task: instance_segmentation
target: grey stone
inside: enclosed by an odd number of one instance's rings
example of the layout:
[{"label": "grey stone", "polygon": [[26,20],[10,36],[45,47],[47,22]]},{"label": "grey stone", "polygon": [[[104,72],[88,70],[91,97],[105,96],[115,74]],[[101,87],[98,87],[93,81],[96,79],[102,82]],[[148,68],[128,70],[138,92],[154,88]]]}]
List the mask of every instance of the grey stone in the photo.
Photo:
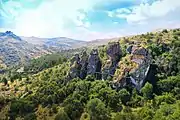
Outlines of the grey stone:
[{"label": "grey stone", "polygon": [[95,75],[96,77],[96,79],[100,79],[101,77],[101,75],[99,73],[101,72],[101,68],[102,64],[98,55],[98,50],[96,49],[92,49],[92,50],[88,59],[87,74],[90,75]]}]

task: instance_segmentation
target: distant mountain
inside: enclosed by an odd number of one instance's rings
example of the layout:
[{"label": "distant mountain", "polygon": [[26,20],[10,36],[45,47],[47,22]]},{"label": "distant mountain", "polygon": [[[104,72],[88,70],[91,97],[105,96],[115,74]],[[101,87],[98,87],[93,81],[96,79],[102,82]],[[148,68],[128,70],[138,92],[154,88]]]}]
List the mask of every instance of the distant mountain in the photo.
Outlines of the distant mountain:
[{"label": "distant mountain", "polygon": [[19,63],[23,63],[33,58],[35,58],[45,54],[51,54],[49,53],[59,52],[63,50],[67,50],[77,48],[83,47],[92,46],[92,47],[108,43],[111,39],[107,39],[90,41],[85,41],[77,40],[69,38],[64,37],[48,38],[28,37],[24,37],[22,36],[20,37],[16,35],[12,32],[10,31],[8,31],[4,33],[0,33],[0,69],[2,65],[3,66],[7,66],[14,65]]},{"label": "distant mountain", "polygon": [[104,39],[98,39],[90,41],[87,41],[86,44],[85,42],[83,46],[91,46],[92,47],[104,45],[109,43],[107,42],[113,41],[117,41],[121,38],[116,37],[118,38]]},{"label": "distant mountain", "polygon": [[115,41],[119,40],[119,38],[105,39],[99,39],[88,41],[77,40],[65,37],[48,38],[31,37],[25,37],[21,36],[21,39],[27,41],[29,43],[31,43],[35,45],[40,45],[46,47],[50,49],[55,49],[59,51],[60,50],[65,50],[70,49],[90,46],[92,47],[101,45],[106,44],[110,41]]},{"label": "distant mountain", "polygon": [[36,45],[31,44],[23,40],[22,39],[11,32],[9,31],[8,31],[4,33],[0,33],[0,64],[5,64],[6,66],[18,64],[16,63],[23,63],[32,58],[38,57],[44,54],[48,54],[54,52],[42,46]]},{"label": "distant mountain", "polygon": [[17,36],[10,31],[6,31],[5,33],[1,32],[0,33],[0,40],[3,40],[12,38],[12,39],[21,41],[21,38],[18,36]]},{"label": "distant mountain", "polygon": [[12,32],[11,31],[7,31],[3,33],[0,33],[0,69],[2,68],[1,66],[6,66],[15,65],[19,63],[23,63],[33,58],[35,58],[45,54],[51,54],[49,53],[59,52],[63,50],[73,49],[74,48],[79,46],[79,47],[85,43],[85,41],[76,40],[64,37],[51,38],[47,38],[29,37],[20,37],[16,35]]},{"label": "distant mountain", "polygon": [[31,43],[35,45],[38,45],[46,47],[50,49],[55,49],[59,51],[60,50],[62,50],[71,49],[86,43],[85,41],[77,40],[69,38],[63,37],[50,38],[46,38],[30,37],[21,37],[21,39],[27,41],[29,43]]},{"label": "distant mountain", "polygon": [[57,47],[64,49],[70,49],[76,47],[74,46],[79,46],[81,44],[85,43],[85,41],[76,40],[64,37],[59,37],[57,38],[52,38],[48,39],[45,41],[45,45],[49,47],[54,47],[59,48]]}]

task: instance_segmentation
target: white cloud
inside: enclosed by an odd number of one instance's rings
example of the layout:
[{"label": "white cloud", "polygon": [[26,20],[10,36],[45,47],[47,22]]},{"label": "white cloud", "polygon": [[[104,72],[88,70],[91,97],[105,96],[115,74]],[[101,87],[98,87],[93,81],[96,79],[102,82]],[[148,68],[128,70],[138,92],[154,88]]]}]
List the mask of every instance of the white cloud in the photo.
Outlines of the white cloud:
[{"label": "white cloud", "polygon": [[17,18],[15,21],[15,27],[13,30],[16,34],[25,36],[29,36],[50,37],[65,36],[69,37],[69,30],[76,28],[82,27],[89,28],[91,24],[86,17],[86,16],[85,12],[92,9],[92,8],[94,4],[94,0],[93,1],[89,0],[64,0],[52,0],[47,2],[43,2],[38,8],[34,9],[23,9],[23,11],[19,11],[20,14],[17,14],[17,11],[15,11],[13,6],[17,7],[17,3],[19,8],[20,7],[18,2],[7,2],[4,6],[3,8],[10,14]]},{"label": "white cloud", "polygon": [[[53,0],[51,1],[42,3],[37,9],[34,9],[24,10],[19,13],[21,13],[20,15],[16,15],[16,25],[14,29],[11,29],[15,34],[23,36],[27,36],[48,37],[56,37],[63,36],[73,38],[75,39],[88,40],[96,39],[109,38],[115,37],[121,35],[117,32],[106,32],[108,33],[91,30],[88,28],[91,26],[91,22],[88,21],[86,14],[89,10],[92,10],[94,5],[104,0],[78,0],[74,1],[70,0],[63,1],[65,0]],[[9,10],[14,10],[6,6],[6,9],[9,8]],[[7,29],[0,29],[0,31],[4,31]],[[6,3],[9,4],[15,4],[13,3]]]},{"label": "white cloud", "polygon": [[[14,10],[16,9],[19,9],[21,6],[21,4],[17,2],[12,1],[8,1],[8,4],[3,4],[3,1],[0,1],[0,15],[4,17],[5,18],[12,19],[18,15],[18,12]],[[10,9],[5,9],[8,8]]]},{"label": "white cloud", "polygon": [[127,14],[132,12],[127,8],[120,8],[122,9],[117,9],[116,12],[120,14],[121,13],[126,13]]},{"label": "white cloud", "polygon": [[[158,0],[151,4],[148,4],[147,0],[136,0],[141,1],[141,5],[128,8],[122,8],[112,11],[105,12],[109,15],[108,16],[112,18],[112,23],[108,23],[113,26],[111,27],[115,26],[113,30],[108,30],[109,28],[105,28],[104,24],[100,22],[92,24],[87,18],[87,12],[94,9],[92,7],[103,2],[116,2],[122,0],[47,0],[47,2],[42,3],[37,9],[33,9],[25,10],[19,5],[15,2],[6,2],[6,5],[0,9],[0,15],[8,17],[7,14],[10,13],[15,17],[16,25],[12,31],[16,33],[14,34],[26,36],[51,37],[57,37],[62,36],[69,37],[77,39],[88,40],[104,38],[109,38],[124,35],[139,33],[152,30],[156,28],[160,28],[163,26],[168,27],[177,26],[179,25],[177,21],[167,22],[164,16],[171,14],[170,18],[171,16],[177,16],[176,20],[180,12],[180,0]],[[128,23],[134,23],[132,24],[128,24],[126,25],[120,21],[117,21],[117,19],[113,20],[113,17],[116,17],[126,19]],[[19,11],[15,11],[14,7],[18,7]],[[6,30],[0,28],[0,31]],[[126,29],[123,31],[118,29]],[[92,31],[92,26],[95,27]],[[135,0],[128,0],[133,2]],[[1,0],[0,1],[1,6]],[[121,1],[127,1],[123,0]]]},{"label": "white cloud", "polygon": [[110,17],[114,17],[114,15],[115,13],[111,11],[107,11],[108,16]]},{"label": "white cloud", "polygon": [[126,8],[119,8],[121,9],[117,9],[113,11],[107,11],[108,16],[111,17],[119,17],[123,18],[127,16],[126,15],[131,13],[130,9]]},{"label": "white cloud", "polygon": [[120,24],[117,22],[112,22],[115,24]]},{"label": "white cloud", "polygon": [[180,13],[180,0],[159,0],[157,1],[156,1],[151,4],[150,4],[146,2],[141,2],[143,3],[138,6],[135,6],[131,8],[130,9],[132,9],[132,11],[130,11],[129,8],[124,8],[115,10],[116,11],[114,11],[110,13],[115,15],[114,16],[121,18],[128,20],[126,21],[130,23],[137,22],[135,23],[147,20],[154,18],[163,17],[167,15],[172,13],[172,14],[178,11],[179,11],[179,14],[176,13],[175,16],[179,15]]}]

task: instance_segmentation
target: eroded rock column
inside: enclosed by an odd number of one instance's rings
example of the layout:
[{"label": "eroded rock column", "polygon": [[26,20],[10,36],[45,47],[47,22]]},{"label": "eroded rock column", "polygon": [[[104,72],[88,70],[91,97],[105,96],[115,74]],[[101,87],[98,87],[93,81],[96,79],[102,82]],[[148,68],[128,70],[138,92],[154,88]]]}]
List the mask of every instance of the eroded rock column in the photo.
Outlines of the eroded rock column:
[{"label": "eroded rock column", "polygon": [[121,55],[122,57],[122,52],[120,47],[119,42],[111,42],[113,43],[109,43],[108,46],[107,50],[106,52],[109,58],[106,62],[102,70],[102,77],[105,81],[108,77],[113,77],[114,74],[116,70],[118,62],[119,62]]},{"label": "eroded rock column", "polygon": [[101,71],[101,68],[102,64],[100,59],[98,55],[98,50],[96,49],[92,49],[92,50],[88,59],[87,74],[90,75],[94,75],[96,79],[101,79],[101,73],[100,75]]}]

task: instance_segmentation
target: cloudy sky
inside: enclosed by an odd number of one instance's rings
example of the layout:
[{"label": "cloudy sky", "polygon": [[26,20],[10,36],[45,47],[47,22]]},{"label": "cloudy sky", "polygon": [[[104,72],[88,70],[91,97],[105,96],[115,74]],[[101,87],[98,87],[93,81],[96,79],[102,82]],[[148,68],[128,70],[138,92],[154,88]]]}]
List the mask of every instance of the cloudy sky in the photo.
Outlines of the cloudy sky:
[{"label": "cloudy sky", "polygon": [[63,36],[81,40],[89,40],[103,38],[110,38],[120,36],[124,36],[134,34],[142,33],[159,29],[166,28],[173,28],[180,27],[180,0],[0,0],[0,31],[3,32],[7,30],[11,30],[16,34],[22,36],[50,37],[56,37]]}]

